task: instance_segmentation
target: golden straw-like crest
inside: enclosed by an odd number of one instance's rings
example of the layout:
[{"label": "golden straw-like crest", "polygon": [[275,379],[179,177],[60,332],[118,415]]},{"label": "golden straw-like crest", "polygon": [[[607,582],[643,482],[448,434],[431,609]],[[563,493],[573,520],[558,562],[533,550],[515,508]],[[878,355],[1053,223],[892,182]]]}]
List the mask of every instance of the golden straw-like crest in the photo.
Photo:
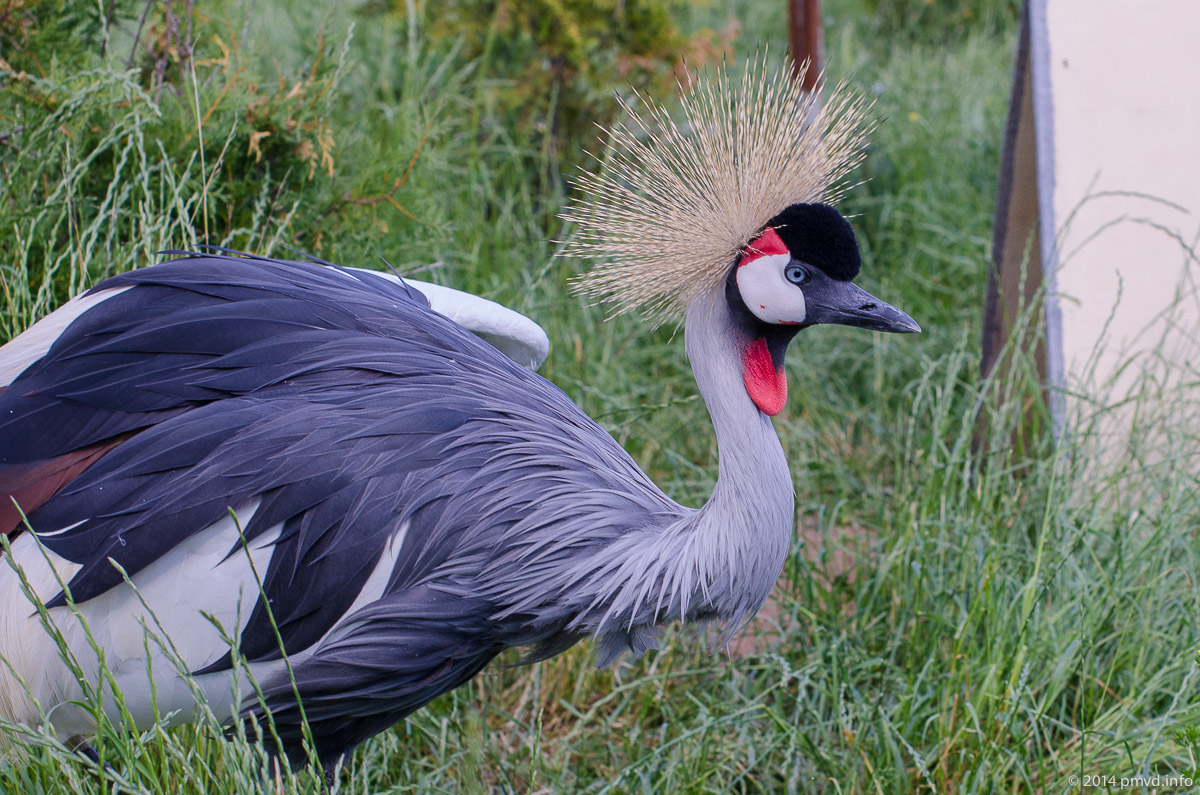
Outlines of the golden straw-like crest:
[{"label": "golden straw-like crest", "polygon": [[725,66],[695,77],[693,89],[682,97],[683,120],[676,123],[662,105],[639,94],[640,107],[621,101],[629,119],[609,130],[604,167],[598,174],[585,173],[573,181],[577,197],[561,216],[580,228],[565,248],[569,254],[600,263],[576,280],[576,290],[615,306],[617,314],[640,308],[659,322],[677,317],[702,292],[720,288],[739,254],[770,219],[794,203],[835,202],[844,192],[843,178],[860,162],[871,125],[865,121],[867,104],[840,85],[821,99],[802,90],[787,62],[778,71],[768,67],[765,53],[749,63],[739,84],[734,85]]}]

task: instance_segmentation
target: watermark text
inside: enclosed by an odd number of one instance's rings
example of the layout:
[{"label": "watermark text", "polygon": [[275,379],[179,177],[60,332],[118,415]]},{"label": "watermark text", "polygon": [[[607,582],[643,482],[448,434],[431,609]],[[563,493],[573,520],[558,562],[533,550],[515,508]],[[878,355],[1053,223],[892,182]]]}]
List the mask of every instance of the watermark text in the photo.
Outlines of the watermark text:
[{"label": "watermark text", "polygon": [[1082,790],[1091,789],[1109,789],[1107,790],[1145,788],[1192,789],[1195,785],[1195,780],[1184,774],[1161,774],[1120,776],[1095,774],[1093,775],[1071,775],[1068,780],[1068,786]]}]

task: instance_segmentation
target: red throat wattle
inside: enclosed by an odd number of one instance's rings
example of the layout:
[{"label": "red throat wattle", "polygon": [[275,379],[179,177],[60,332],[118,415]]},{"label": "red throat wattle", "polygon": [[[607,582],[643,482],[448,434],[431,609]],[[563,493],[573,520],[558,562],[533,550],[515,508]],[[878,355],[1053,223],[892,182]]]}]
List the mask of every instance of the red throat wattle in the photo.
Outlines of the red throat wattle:
[{"label": "red throat wattle", "polygon": [[743,352],[743,376],[746,389],[749,395],[759,409],[769,416],[774,416],[781,412],[786,402],[787,392],[786,376],[782,368],[776,369],[765,340],[758,337]]}]

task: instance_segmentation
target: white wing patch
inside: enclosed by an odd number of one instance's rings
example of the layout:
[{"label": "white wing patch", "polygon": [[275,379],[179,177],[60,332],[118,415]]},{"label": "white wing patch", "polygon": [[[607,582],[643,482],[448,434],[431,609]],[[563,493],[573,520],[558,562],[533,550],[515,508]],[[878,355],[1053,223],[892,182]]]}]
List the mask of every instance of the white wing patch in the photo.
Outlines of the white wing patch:
[{"label": "white wing patch", "polygon": [[[405,277],[402,282],[424,294],[433,309],[480,337],[522,366],[535,370],[545,361],[549,352],[549,339],[545,332],[536,322],[517,312],[490,300],[451,288]],[[397,275],[376,271],[367,271],[395,282],[401,281]]]},{"label": "white wing patch", "polygon": [[[176,673],[179,666],[192,671],[219,658],[229,648],[213,621],[218,622],[227,636],[237,639],[260,597],[255,569],[261,577],[266,572],[281,525],[271,529],[248,544],[248,550],[225,557],[240,541],[238,529],[249,521],[258,505],[254,503],[238,512],[238,521],[228,516],[176,546],[133,577],[137,593],[126,582],[78,606],[79,619],[67,608],[55,608],[49,614],[86,677],[98,681],[99,661],[80,620],[86,621],[89,633],[104,654],[104,662],[124,696],[126,706],[140,728],[151,725],[157,716],[180,710],[179,721],[188,721],[196,705],[196,691]],[[91,733],[94,721],[84,709],[66,702],[80,699],[83,693],[50,635],[44,630],[8,560],[0,563],[0,653],[9,663],[0,668],[0,717],[32,725],[40,722],[40,709],[46,710],[55,728],[64,736]],[[39,546],[34,534],[24,533],[16,538],[11,547],[35,594],[44,601],[54,596],[80,567]],[[221,719],[228,718],[237,699],[246,695],[250,687],[242,672],[225,671],[194,677],[195,686]],[[283,663],[274,661],[249,665],[257,681],[269,676]],[[105,710],[117,715],[116,705],[108,698]],[[147,674],[155,673],[153,687]],[[158,639],[147,639],[147,631]]]},{"label": "white wing patch", "polygon": [[[67,608],[55,608],[49,614],[86,677],[98,681],[99,660],[86,636],[80,617],[104,654],[104,662],[122,692],[127,710],[141,729],[152,725],[157,717],[177,711],[174,723],[190,720],[199,695],[220,720],[227,720],[252,691],[245,670],[226,670],[187,678],[177,675],[217,661],[228,649],[225,637],[236,639],[242,633],[260,596],[258,578],[266,575],[282,525],[274,526],[239,552],[226,556],[240,541],[240,529],[250,521],[259,504],[253,503],[239,511],[237,521],[229,515],[177,545],[133,577],[137,592],[126,582],[78,606],[78,618]],[[92,733],[95,719],[83,708],[70,702],[82,699],[82,690],[22,590],[20,578],[7,560],[0,560],[0,658],[0,717],[29,725],[40,724],[43,709],[60,736]],[[12,550],[35,594],[43,601],[53,597],[80,568],[38,545],[35,535],[24,532],[13,541]],[[383,595],[407,533],[407,523],[389,541],[375,567],[345,615],[349,617]],[[285,668],[282,660],[248,663],[249,674],[261,685]],[[289,655],[293,666],[303,662],[346,618],[342,618],[320,642]],[[108,697],[105,710],[116,716],[116,704]]]}]

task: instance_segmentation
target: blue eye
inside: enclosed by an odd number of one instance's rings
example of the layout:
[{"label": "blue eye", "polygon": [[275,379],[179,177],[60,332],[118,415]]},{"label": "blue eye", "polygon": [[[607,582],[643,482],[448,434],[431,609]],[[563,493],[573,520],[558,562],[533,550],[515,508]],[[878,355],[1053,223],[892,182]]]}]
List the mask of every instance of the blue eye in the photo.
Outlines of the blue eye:
[{"label": "blue eye", "polygon": [[786,279],[793,284],[800,285],[807,281],[809,277],[808,271],[802,266],[793,263],[785,267],[784,274]]}]

